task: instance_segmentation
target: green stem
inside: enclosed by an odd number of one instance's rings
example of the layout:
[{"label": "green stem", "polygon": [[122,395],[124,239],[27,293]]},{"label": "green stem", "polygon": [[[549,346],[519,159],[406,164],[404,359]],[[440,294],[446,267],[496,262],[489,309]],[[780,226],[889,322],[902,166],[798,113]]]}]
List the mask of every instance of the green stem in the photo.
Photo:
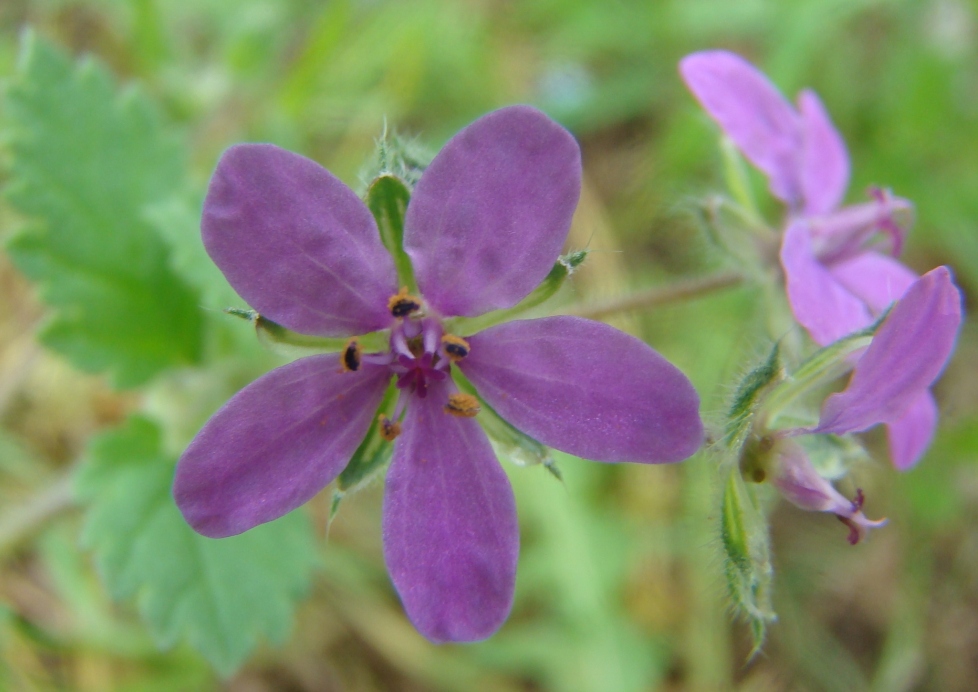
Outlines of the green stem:
[{"label": "green stem", "polygon": [[693,299],[713,292],[738,285],[746,279],[738,272],[729,271],[680,281],[664,286],[657,286],[611,300],[569,309],[569,314],[595,319],[601,319],[618,313],[649,308],[661,305]]}]

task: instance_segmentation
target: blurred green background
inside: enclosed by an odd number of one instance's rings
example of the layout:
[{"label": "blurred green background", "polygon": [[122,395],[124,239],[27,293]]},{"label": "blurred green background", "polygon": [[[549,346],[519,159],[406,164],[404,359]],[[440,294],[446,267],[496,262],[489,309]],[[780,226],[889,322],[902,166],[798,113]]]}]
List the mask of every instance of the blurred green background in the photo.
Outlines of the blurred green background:
[{"label": "blurred green background", "polygon": [[[143,622],[153,607],[139,586],[105,586],[108,546],[85,515],[109,501],[75,489],[75,468],[93,456],[91,441],[141,410],[161,423],[165,453],[176,454],[210,412],[245,382],[281,361],[255,344],[248,325],[220,314],[232,297],[207,264],[196,231],[197,206],[220,151],[236,141],[271,141],[316,159],[354,187],[385,123],[437,149],[455,130],[496,106],[533,103],[570,128],[582,144],[586,185],[569,243],[595,250],[563,298],[583,304],[722,268],[695,214],[699,201],[723,186],[716,132],[677,79],[676,62],[687,52],[716,47],[735,49],[762,67],[789,97],[807,85],[818,91],[851,149],[854,202],[870,184],[885,185],[917,204],[917,219],[904,260],[920,273],[941,263],[953,266],[968,307],[978,286],[978,2],[961,0],[347,0],[1,0],[0,5],[0,80],[23,95],[0,109],[0,175],[10,188],[0,211],[0,232],[10,238],[38,216],[58,220],[19,191],[33,160],[23,149],[25,127],[55,134],[36,146],[69,185],[98,191],[99,234],[137,217],[168,268],[188,286],[186,325],[152,313],[181,356],[136,360],[123,373],[47,324],[50,304],[71,319],[72,297],[54,297],[21,274],[53,269],[0,259],[0,685],[17,690],[758,690],[978,690],[978,328],[967,320],[955,355],[936,391],[942,412],[940,435],[917,470],[899,476],[888,464],[881,435],[863,436],[878,462],[855,469],[872,517],[887,515],[891,523],[854,548],[836,519],[779,505],[772,512],[777,621],[761,654],[748,664],[750,637],[727,611],[718,545],[715,460],[705,455],[669,467],[612,466],[559,457],[564,486],[537,468],[506,466],[517,495],[523,539],[514,612],[497,636],[477,645],[435,647],[412,630],[389,584],[380,554],[380,481],[344,501],[326,539],[327,493],[305,508],[314,532],[306,578],[282,588],[297,597],[294,623],[285,614],[238,651],[245,662],[216,673],[189,629],[162,637]],[[717,420],[736,378],[769,347],[765,287],[748,285],[682,303],[614,317],[613,323],[645,338],[694,379],[707,421]],[[114,84],[56,92],[38,112],[22,109],[40,68],[17,64],[25,28],[75,58],[94,56],[123,88],[133,83],[161,115],[149,134],[101,125],[134,151],[156,136],[183,148],[169,168],[147,155],[139,172],[167,197],[132,199],[144,187],[75,132],[99,132],[98,93],[113,95]],[[167,300],[178,291],[161,280],[155,286]],[[241,560],[274,559],[256,549]]]}]

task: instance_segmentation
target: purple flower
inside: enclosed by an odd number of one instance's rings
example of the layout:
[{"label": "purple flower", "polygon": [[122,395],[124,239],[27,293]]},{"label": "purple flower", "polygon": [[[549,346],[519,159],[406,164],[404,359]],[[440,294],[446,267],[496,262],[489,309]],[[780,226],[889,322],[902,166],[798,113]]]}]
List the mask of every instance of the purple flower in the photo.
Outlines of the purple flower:
[{"label": "purple flower", "polygon": [[568,316],[505,323],[464,338],[446,332],[446,318],[478,315],[517,304],[550,272],[565,239],[581,188],[580,150],[571,135],[537,110],[520,105],[493,112],[459,132],[434,159],[417,184],[405,215],[404,244],[415,270],[420,295],[399,291],[393,261],[383,246],[372,213],[350,189],[313,161],[270,145],[237,145],[219,161],[204,205],[202,231],[205,248],[239,294],[262,315],[294,331],[314,335],[351,337],[389,329],[389,349],[364,354],[355,338],[343,353],[307,357],[276,369],[244,388],[210,419],[180,458],[173,493],[188,523],[211,538],[234,535],[281,516],[309,500],[341,472],[371,426],[391,379],[395,378],[400,396],[393,416],[380,416],[385,436],[396,444],[385,487],[383,533],[385,558],[395,586],[414,625],[432,641],[472,641],[490,636],[507,617],[513,596],[519,537],[513,493],[485,434],[475,420],[479,400],[458,391],[451,376],[454,365],[477,387],[482,399],[521,431],[559,450],[600,461],[673,462],[692,455],[703,440],[697,395],[684,375],[641,341],[600,323]]},{"label": "purple flower", "polygon": [[885,526],[886,520],[868,520],[861,510],[865,500],[862,490],[857,490],[856,497],[851,501],[839,493],[828,480],[819,475],[802,446],[789,438],[771,442],[773,446],[771,452],[774,458],[770,472],[770,481],[788,501],[806,511],[817,511],[833,513],[850,528],[848,542],[853,545],[859,542],[871,528]]},{"label": "purple flower", "polygon": [[[747,158],[767,176],[771,192],[788,206],[789,218],[780,253],[789,302],[796,318],[818,344],[824,346],[873,323],[917,278],[915,273],[892,257],[901,251],[906,230],[894,218],[911,213],[911,203],[874,188],[871,202],[839,208],[849,180],[849,159],[844,143],[815,92],[802,90],[795,110],[762,73],[741,57],[725,51],[706,51],[685,57],[680,64],[681,75],[701,104]],[[931,392],[924,390],[900,415],[886,422],[892,462],[902,471],[917,463],[932,439],[937,420],[937,408]],[[881,252],[881,236],[888,252]]]},{"label": "purple flower", "polygon": [[885,318],[865,352],[856,363],[846,390],[829,396],[823,404],[818,425],[813,428],[780,431],[772,434],[774,461],[769,475],[772,482],[790,502],[808,510],[833,512],[851,527],[850,542],[855,543],[866,529],[880,524],[868,520],[861,514],[862,494],[853,503],[842,497],[815,471],[801,446],[788,438],[809,433],[842,435],[866,430],[878,424],[890,424],[905,419],[908,412],[937,378],[953,351],[961,319],[961,297],[946,267],[938,267],[914,282]]}]

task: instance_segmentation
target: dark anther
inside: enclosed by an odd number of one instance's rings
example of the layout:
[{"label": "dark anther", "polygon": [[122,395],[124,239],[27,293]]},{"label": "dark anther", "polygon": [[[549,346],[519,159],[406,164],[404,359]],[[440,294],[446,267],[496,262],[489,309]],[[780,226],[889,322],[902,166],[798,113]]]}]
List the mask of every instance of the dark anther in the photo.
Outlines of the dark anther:
[{"label": "dark anther", "polygon": [[344,372],[354,372],[358,370],[361,364],[361,359],[362,349],[359,343],[356,339],[351,339],[346,346],[342,355],[342,365]]},{"label": "dark anther", "polygon": [[453,362],[457,362],[467,356],[470,351],[470,347],[467,341],[457,336],[450,334],[445,334],[442,338],[442,342],[445,354]]},{"label": "dark anther", "polygon": [[403,318],[421,310],[421,303],[419,299],[409,294],[406,287],[403,287],[398,294],[390,297],[388,305],[391,315],[396,318]]}]

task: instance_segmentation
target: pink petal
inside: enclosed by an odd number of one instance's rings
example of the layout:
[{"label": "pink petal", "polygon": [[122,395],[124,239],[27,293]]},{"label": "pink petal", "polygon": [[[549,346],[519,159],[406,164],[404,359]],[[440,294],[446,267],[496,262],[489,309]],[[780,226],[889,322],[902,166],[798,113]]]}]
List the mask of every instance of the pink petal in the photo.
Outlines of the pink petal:
[{"label": "pink petal", "polygon": [[849,180],[849,160],[844,141],[834,126],[818,96],[809,89],[799,94],[798,103],[802,124],[802,140],[799,175],[804,203],[804,214],[824,214],[834,209],[842,202]]},{"label": "pink petal", "polygon": [[797,220],[788,226],[783,238],[781,252],[781,263],[784,270],[788,297],[794,317],[810,334],[815,342],[824,346],[871,324],[872,318],[862,301],[851,293],[834,278],[833,274],[822,265],[813,253],[811,240],[806,222]]},{"label": "pink petal", "polygon": [[517,428],[546,445],[592,460],[611,462],[629,461],[651,463],[680,461],[692,455],[702,443],[703,429],[698,413],[699,399],[690,382],[680,371],[642,341],[604,324],[581,318],[564,316],[504,323],[468,338],[472,350],[459,366],[491,407]]},{"label": "pink petal", "polygon": [[900,417],[886,424],[891,458],[894,465],[900,471],[909,470],[918,462],[932,440],[937,425],[938,413],[937,406],[932,394],[928,391],[921,394]]},{"label": "pink petal", "polygon": [[680,63],[680,72],[688,87],[707,112],[753,164],[767,175],[772,194],[792,206],[800,204],[802,191],[798,177],[798,166],[801,143],[801,122],[799,116],[764,74],[738,55],[724,51],[705,51],[687,56]]},{"label": "pink petal", "polygon": [[900,418],[937,378],[953,350],[961,318],[961,297],[946,267],[938,267],[920,278],[895,305],[876,333],[871,344],[857,363],[848,386],[843,392],[831,395],[824,403],[817,432],[842,434],[864,430],[878,423],[894,421]]},{"label": "pink petal", "polygon": [[182,455],[177,467],[173,492],[177,504],[189,524],[200,534],[215,538],[231,536],[277,518],[305,503],[340,473],[364,437],[383,396],[390,377],[387,368],[364,365],[358,372],[342,372],[338,354],[307,357],[273,370],[241,390],[206,423]]},{"label": "pink petal", "polygon": [[892,303],[900,298],[918,278],[916,274],[900,262],[888,256],[876,252],[866,251],[846,260],[832,264],[830,271],[831,275],[849,291],[865,303],[874,315],[882,314]]},{"label": "pink petal", "polygon": [[390,255],[383,246],[373,216],[353,191],[315,162],[270,144],[244,144],[231,147],[223,154],[211,180],[203,210],[202,235],[206,250],[240,296],[259,313],[299,333],[329,336],[350,336],[387,327],[391,321],[386,302],[397,290],[395,269]]},{"label": "pink petal", "polygon": [[872,528],[876,528],[885,524],[886,520],[868,520],[861,511],[861,498],[856,502],[847,499],[836,490],[830,482],[817,473],[804,450],[799,444],[791,440],[781,440],[776,451],[776,459],[769,477],[772,483],[788,501],[800,508],[808,511],[831,512],[843,519],[850,528],[850,543],[855,544]]},{"label": "pink petal", "polygon": [[386,481],[383,515],[384,555],[391,577],[412,623],[424,636],[435,642],[484,640],[501,626],[511,609],[519,547],[519,535],[514,497],[508,479],[497,461],[485,433],[474,419],[455,417],[442,410],[447,402],[447,384],[435,381],[425,399],[411,398]]},{"label": "pink petal", "polygon": [[445,316],[475,316],[495,309],[511,307],[533,290],[550,271],[565,241],[581,189],[581,164],[579,147],[570,133],[535,108],[514,105],[485,115],[455,135],[436,156],[416,186],[405,219],[405,249],[412,259],[421,292],[431,305]]}]

